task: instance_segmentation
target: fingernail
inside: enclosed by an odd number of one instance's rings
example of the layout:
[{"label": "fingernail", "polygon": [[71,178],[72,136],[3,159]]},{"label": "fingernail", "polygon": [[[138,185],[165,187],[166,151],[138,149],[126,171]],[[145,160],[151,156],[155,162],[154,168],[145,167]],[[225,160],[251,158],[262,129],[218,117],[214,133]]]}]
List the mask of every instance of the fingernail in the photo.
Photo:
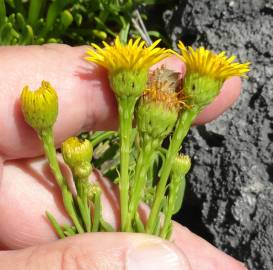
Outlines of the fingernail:
[{"label": "fingernail", "polygon": [[126,270],[159,270],[163,269],[174,270],[188,270],[189,268],[186,260],[179,251],[177,251],[175,247],[170,243],[164,241],[156,242],[146,242],[132,248],[128,251],[127,258]]}]

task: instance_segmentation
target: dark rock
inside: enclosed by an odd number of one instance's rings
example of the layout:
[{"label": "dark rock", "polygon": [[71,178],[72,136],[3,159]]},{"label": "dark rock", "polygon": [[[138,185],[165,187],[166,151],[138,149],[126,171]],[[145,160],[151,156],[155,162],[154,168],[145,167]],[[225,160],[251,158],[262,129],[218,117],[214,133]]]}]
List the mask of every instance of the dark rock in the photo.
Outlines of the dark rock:
[{"label": "dark rock", "polygon": [[193,168],[188,178],[188,184],[184,206],[177,219],[224,251],[246,263],[251,270],[273,270],[273,264],[273,4],[272,0],[240,0],[236,1],[220,0],[195,0],[189,1],[181,0],[164,12],[162,17],[165,24],[165,29],[175,48],[177,40],[183,40],[186,44],[196,46],[202,45],[216,52],[226,50],[229,55],[236,54],[240,62],[252,61],[252,66],[248,81],[244,79],[242,95],[234,106],[217,120],[204,126],[192,128],[184,147],[185,151],[193,157]]}]

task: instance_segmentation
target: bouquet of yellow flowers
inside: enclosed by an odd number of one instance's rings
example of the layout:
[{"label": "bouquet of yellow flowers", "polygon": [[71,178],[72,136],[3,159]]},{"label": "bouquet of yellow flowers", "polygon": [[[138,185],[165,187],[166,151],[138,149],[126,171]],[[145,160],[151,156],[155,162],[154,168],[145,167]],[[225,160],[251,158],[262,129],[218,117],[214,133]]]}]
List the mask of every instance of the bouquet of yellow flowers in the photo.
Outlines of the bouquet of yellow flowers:
[{"label": "bouquet of yellow flowers", "polygon": [[[118,177],[115,182],[119,187],[120,209],[120,228],[114,228],[104,220],[102,213],[101,192],[99,185],[90,183],[89,178],[93,168],[92,161],[93,150],[92,141],[76,137],[72,137],[63,142],[61,149],[64,160],[72,172],[76,193],[72,192],[61,170],[57,161],[52,129],[58,114],[58,97],[56,92],[49,82],[43,81],[40,88],[34,92],[30,91],[28,87],[24,88],[21,95],[21,104],[26,123],[35,129],[42,143],[50,166],[62,194],[64,207],[73,225],[61,224],[47,211],[47,216],[60,238],[70,236],[78,233],[104,231],[141,232],[157,235],[165,239],[169,239],[172,232],[172,216],[181,208],[185,187],[185,178],[191,166],[191,161],[190,157],[181,153],[182,144],[193,122],[201,110],[210,103],[218,95],[225,80],[232,76],[244,76],[249,70],[249,63],[242,64],[234,62],[235,56],[228,58],[224,52],[217,54],[203,48],[194,49],[179,42],[180,54],[169,49],[158,47],[160,40],[147,47],[141,39],[131,40],[126,44],[122,44],[118,36],[112,45],[103,42],[104,48],[94,44],[88,49],[86,59],[91,62],[104,67],[108,72],[108,78],[117,101],[119,116],[119,156]],[[186,65],[186,73],[183,79],[179,73],[168,69],[163,65],[150,72],[151,67],[174,53]],[[141,216],[138,210],[144,201],[151,209],[147,217]],[[148,173],[153,166],[156,160],[160,160],[158,170],[153,174]],[[131,154],[133,147],[136,151],[134,166],[131,166]],[[168,148],[163,147],[165,138],[169,138]]]}]

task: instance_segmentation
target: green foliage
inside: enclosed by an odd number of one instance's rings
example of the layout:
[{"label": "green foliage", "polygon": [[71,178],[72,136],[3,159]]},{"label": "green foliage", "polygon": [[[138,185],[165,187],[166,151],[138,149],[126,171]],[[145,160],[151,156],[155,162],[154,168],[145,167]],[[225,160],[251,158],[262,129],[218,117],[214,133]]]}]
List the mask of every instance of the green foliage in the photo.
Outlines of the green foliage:
[{"label": "green foliage", "polygon": [[54,0],[30,0],[26,1],[20,0],[0,0],[0,45],[10,45],[19,44],[23,45],[30,44],[57,43],[65,43],[73,45],[87,44],[104,40],[111,38],[119,34],[122,40],[126,41],[128,36],[132,15],[135,9],[140,6],[144,6],[153,4],[158,0]]}]

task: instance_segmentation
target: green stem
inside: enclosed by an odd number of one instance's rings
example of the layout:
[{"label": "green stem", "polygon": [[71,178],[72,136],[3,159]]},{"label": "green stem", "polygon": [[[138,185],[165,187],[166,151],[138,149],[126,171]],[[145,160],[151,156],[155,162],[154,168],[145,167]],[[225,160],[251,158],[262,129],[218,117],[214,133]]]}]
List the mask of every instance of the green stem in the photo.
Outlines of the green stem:
[{"label": "green stem", "polygon": [[97,136],[92,140],[91,141],[93,148],[103,141],[111,137],[117,133],[113,131],[108,131],[106,132],[102,132],[104,133],[100,134]]},{"label": "green stem", "polygon": [[137,99],[134,97],[127,96],[129,97],[118,97],[118,104],[120,131],[120,170],[119,187],[120,197],[121,219],[121,231],[126,231],[126,224],[128,212],[129,185],[129,168],[130,152],[130,148],[132,129],[132,123],[133,115],[135,104]]},{"label": "green stem", "polygon": [[180,117],[177,124],[166,155],[166,158],[161,170],[161,174],[159,182],[158,181],[155,197],[146,227],[146,232],[152,234],[157,222],[161,204],[164,197],[167,182],[169,177],[173,162],[177,154],[184,139],[188,132],[193,121],[199,113],[200,109],[195,107],[194,108],[184,111]]},{"label": "green stem", "polygon": [[102,214],[101,199],[101,194],[100,192],[96,192],[94,196],[94,214],[93,221],[92,232],[98,232],[101,218]]},{"label": "green stem", "polygon": [[82,200],[85,196],[85,188],[86,190],[85,185],[87,184],[84,182],[89,180],[85,179],[79,179],[75,177],[74,177],[76,185],[77,193],[77,194]]},{"label": "green stem", "polygon": [[185,176],[178,175],[179,179],[178,188],[176,195],[176,199],[173,211],[173,215],[177,213],[181,208],[183,203],[184,196],[186,184],[186,181]]},{"label": "green stem", "polygon": [[64,233],[61,227],[56,220],[52,214],[48,212],[46,212],[47,217],[49,220],[51,224],[54,228],[56,232],[61,239],[64,239],[65,237]]},{"label": "green stem", "polygon": [[112,226],[112,225],[105,221],[101,215],[100,221],[101,229],[102,229],[107,232],[114,232],[115,230]]},{"label": "green stem", "polygon": [[61,172],[57,158],[56,151],[54,143],[52,128],[44,130],[43,130],[39,132],[39,136],[43,144],[44,150],[49,163],[51,169],[55,177],[56,181],[60,188],[62,192],[62,195],[65,209],[75,225],[79,233],[80,233],[84,232],[78,217],[75,209],[72,195],[67,186],[66,181]]},{"label": "green stem", "polygon": [[90,232],[91,230],[91,211],[90,207],[88,203],[88,179],[80,178],[82,179],[74,177],[75,181],[77,190],[77,201],[82,218],[84,224],[87,232]]},{"label": "green stem", "polygon": [[139,214],[137,213],[136,212],[135,219],[136,231],[140,233],[145,233],[145,228],[141,219],[140,218]]},{"label": "green stem", "polygon": [[87,232],[88,230],[88,225],[87,212],[83,203],[82,199],[78,196],[76,198],[80,213],[81,213],[81,216],[86,229]]},{"label": "green stem", "polygon": [[153,155],[155,147],[154,146],[153,141],[155,141],[151,138],[143,143],[142,143],[139,156],[137,160],[136,169],[132,187],[131,192],[128,216],[126,230],[129,231],[132,229],[132,220],[136,215],[137,209],[142,196],[143,191],[145,186],[145,182],[147,178],[147,173],[152,160]]},{"label": "green stem", "polygon": [[167,236],[171,226],[172,226],[172,222],[171,219],[174,212],[174,209],[176,201],[176,195],[178,194],[179,186],[180,186],[179,183],[181,181],[181,177],[180,175],[172,174],[171,178],[170,189],[169,193],[168,200],[167,210],[165,214],[163,227],[162,228],[160,234],[161,237],[166,239]]},{"label": "green stem", "polygon": [[63,176],[61,171],[59,165],[57,158],[56,151],[54,144],[53,133],[52,129],[48,129],[40,132],[39,135],[43,144],[44,150],[49,163],[50,167],[61,190],[66,186],[66,182],[64,177]]},{"label": "green stem", "polygon": [[64,234],[67,236],[72,236],[76,234],[76,231],[73,230],[72,227],[66,224],[63,225]]},{"label": "green stem", "polygon": [[79,233],[83,233],[84,231],[84,230],[81,224],[80,219],[77,214],[74,203],[72,194],[71,193],[65,185],[62,190],[62,195],[65,209],[69,216],[73,222],[76,228]]}]

